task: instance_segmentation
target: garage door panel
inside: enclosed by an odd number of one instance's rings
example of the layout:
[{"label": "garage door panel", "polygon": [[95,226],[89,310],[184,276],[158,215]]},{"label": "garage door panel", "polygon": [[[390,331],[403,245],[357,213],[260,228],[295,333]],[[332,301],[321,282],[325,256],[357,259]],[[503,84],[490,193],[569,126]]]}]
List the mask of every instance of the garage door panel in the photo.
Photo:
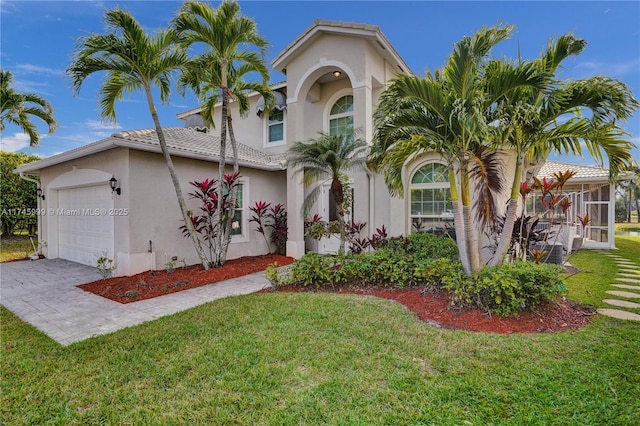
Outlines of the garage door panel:
[{"label": "garage door panel", "polygon": [[97,257],[104,252],[113,255],[113,216],[107,214],[113,207],[112,191],[108,185],[98,185],[86,187],[63,189],[58,191],[58,239],[59,257],[88,265],[94,266]]}]

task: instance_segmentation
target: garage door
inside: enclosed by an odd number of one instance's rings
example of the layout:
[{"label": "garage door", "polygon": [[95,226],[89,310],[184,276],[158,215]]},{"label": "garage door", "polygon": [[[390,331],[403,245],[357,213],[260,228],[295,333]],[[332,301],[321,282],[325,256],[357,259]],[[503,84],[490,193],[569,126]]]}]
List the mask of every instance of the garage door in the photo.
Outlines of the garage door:
[{"label": "garage door", "polygon": [[113,216],[109,214],[109,210],[113,208],[112,192],[109,185],[99,185],[78,188],[62,189],[58,191],[58,210],[57,214],[58,226],[58,257],[65,259],[92,266],[96,266],[96,258],[104,252],[113,255],[114,236]]}]

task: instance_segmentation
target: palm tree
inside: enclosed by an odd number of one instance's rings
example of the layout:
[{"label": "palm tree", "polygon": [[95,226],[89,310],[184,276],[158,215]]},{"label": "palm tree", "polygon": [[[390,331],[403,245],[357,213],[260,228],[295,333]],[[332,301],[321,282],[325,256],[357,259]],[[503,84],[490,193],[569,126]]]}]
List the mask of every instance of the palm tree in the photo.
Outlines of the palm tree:
[{"label": "palm tree", "polygon": [[179,182],[159,119],[153,96],[152,86],[157,87],[160,93],[160,99],[164,103],[169,101],[171,74],[188,60],[185,51],[176,44],[179,40],[177,34],[171,30],[161,31],[149,37],[138,22],[126,11],[117,8],[106,12],[105,17],[109,34],[94,34],[81,38],[76,49],[73,62],[69,65],[67,72],[71,77],[74,93],[78,93],[85,79],[93,73],[104,71],[108,74],[100,91],[101,117],[108,121],[116,121],[115,102],[121,99],[124,93],[140,90],[144,91],[163,155],[167,165],[185,224],[188,228],[198,255],[205,269],[209,269],[209,263],[191,222]]},{"label": "palm tree", "polygon": [[[515,66],[506,62],[487,71],[482,66],[494,45],[509,37],[514,26],[481,28],[473,37],[466,37],[455,45],[454,50],[443,68],[421,78],[414,76],[399,76],[382,95],[374,116],[375,130],[369,164],[377,171],[383,171],[386,183],[392,194],[403,195],[402,173],[407,162],[423,153],[433,151],[439,152],[450,167],[449,176],[457,243],[464,269],[468,273],[478,272],[481,268],[478,231],[472,216],[474,206],[481,224],[488,224],[496,209],[492,194],[500,191],[502,186],[500,172],[501,166],[496,153],[489,142],[495,130],[492,125],[496,118],[494,105],[503,96],[519,87],[542,87],[544,80],[529,62]],[[482,195],[473,199],[471,191],[471,180],[475,181],[476,189],[473,194]],[[485,74],[491,72],[491,79]]]},{"label": "palm tree", "polygon": [[[201,114],[207,126],[215,129],[215,123],[213,119],[215,107],[220,104],[220,94],[221,68],[217,58],[209,53],[198,57],[190,61],[183,68],[178,84],[180,90],[190,87],[199,98],[202,106]],[[264,69],[256,69],[253,64],[243,63],[237,69],[230,65],[227,74],[227,81],[230,95],[237,102],[240,116],[245,118],[250,110],[249,93],[256,92],[262,95],[265,100],[267,106],[271,104],[274,97],[266,81],[268,77],[268,71],[265,65]],[[223,263],[226,256],[227,248],[230,241],[232,220],[224,220],[219,229],[223,229],[222,245],[216,245],[215,259]],[[237,143],[233,129],[232,114],[228,110],[226,122],[233,153],[233,175],[239,175],[239,167]],[[234,185],[231,191],[230,210],[226,218],[233,219],[238,186]],[[245,80],[245,76],[252,73],[263,74],[263,80],[259,82]],[[266,78],[263,73],[267,73]]]},{"label": "palm tree", "polygon": [[31,147],[35,147],[39,144],[40,136],[36,125],[31,121],[31,117],[37,118],[45,122],[48,127],[48,133],[54,133],[57,127],[57,123],[53,115],[54,110],[50,103],[36,94],[28,93],[21,93],[12,88],[13,76],[11,72],[0,69],[0,101],[2,105],[0,112],[0,131],[4,131],[7,123],[13,124],[19,127],[25,133],[29,136]]},{"label": "palm tree", "polygon": [[[550,152],[582,154],[581,142],[585,144],[590,154],[601,163],[607,155],[611,180],[630,165],[633,158],[631,154],[632,144],[624,138],[625,134],[616,122],[627,120],[639,105],[628,88],[620,81],[600,76],[576,81],[557,81],[555,75],[563,60],[570,56],[580,54],[587,43],[567,33],[550,43],[546,51],[533,63],[548,80],[549,91],[542,91],[529,87],[518,88],[499,100],[497,108],[500,112],[499,142],[515,150],[516,164],[505,222],[496,252],[489,265],[497,265],[502,263],[509,245],[517,213],[525,163],[527,159],[544,159]],[[584,110],[590,110],[590,117],[584,116]]]},{"label": "palm tree", "polygon": [[344,180],[348,171],[358,169],[364,169],[366,165],[366,153],[369,146],[362,140],[354,138],[352,134],[345,134],[331,135],[324,133],[320,133],[318,138],[310,140],[306,143],[296,142],[288,150],[287,160],[290,167],[298,168],[303,174],[303,186],[308,187],[315,185],[303,202],[303,216],[315,202],[321,190],[321,184],[331,180],[330,191],[336,202],[340,232],[340,253],[344,252],[346,240],[344,216],[345,216],[344,195]]},{"label": "palm tree", "polygon": [[[177,17],[172,21],[176,32],[182,37],[184,46],[203,45],[205,52],[200,61],[200,66],[209,66],[211,70],[204,74],[192,74],[192,82],[199,86],[198,79],[206,85],[204,89],[209,89],[213,85],[218,85],[221,103],[219,173],[217,192],[219,204],[217,212],[222,212],[222,184],[225,171],[227,133],[229,120],[228,103],[235,96],[231,89],[229,75],[232,68],[244,75],[241,68],[244,64],[259,73],[265,83],[268,79],[268,70],[265,59],[266,50],[268,43],[259,35],[255,21],[240,15],[240,7],[236,2],[225,1],[216,9],[212,9],[208,3],[187,0],[182,6]],[[220,233],[218,246],[220,250],[214,261],[214,266],[222,266],[226,259],[226,252],[230,239],[231,217],[228,217],[222,228],[229,232]],[[214,103],[205,103],[205,119],[210,122]],[[236,140],[232,137],[232,146],[234,154],[234,170],[238,170]]]}]

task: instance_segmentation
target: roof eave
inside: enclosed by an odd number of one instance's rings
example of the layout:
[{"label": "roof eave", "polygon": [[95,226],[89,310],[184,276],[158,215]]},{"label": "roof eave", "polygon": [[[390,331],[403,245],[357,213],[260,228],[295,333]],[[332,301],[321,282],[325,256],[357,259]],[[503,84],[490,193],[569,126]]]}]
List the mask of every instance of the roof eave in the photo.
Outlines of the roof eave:
[{"label": "roof eave", "polygon": [[37,161],[18,166],[14,171],[14,173],[20,173],[39,174],[40,170],[49,167],[89,155],[108,150],[119,146],[118,141],[111,137],[105,139],[85,146],[74,150],[69,151]]},{"label": "roof eave", "polygon": [[378,26],[374,26],[365,24],[359,24],[341,23],[343,25],[337,25],[332,21],[327,21],[317,20],[274,58],[271,63],[272,67],[278,71],[283,72],[290,61],[297,53],[297,51],[312,41],[321,33],[328,33],[354,35],[373,40],[379,45],[383,52],[383,56],[386,56],[400,68],[402,72],[413,74],[410,68],[398,53],[393,46],[380,30]]},{"label": "roof eave", "polygon": [[[202,111],[202,107],[198,107],[187,111],[181,112],[176,114],[176,118],[182,120],[186,120],[190,116],[194,114],[200,113]],[[287,81],[282,81],[269,85],[270,90],[275,90],[287,87]],[[248,97],[254,97],[260,95],[260,93],[256,91],[253,91],[248,94]],[[215,104],[214,108],[217,108],[221,106],[221,101]]]}]

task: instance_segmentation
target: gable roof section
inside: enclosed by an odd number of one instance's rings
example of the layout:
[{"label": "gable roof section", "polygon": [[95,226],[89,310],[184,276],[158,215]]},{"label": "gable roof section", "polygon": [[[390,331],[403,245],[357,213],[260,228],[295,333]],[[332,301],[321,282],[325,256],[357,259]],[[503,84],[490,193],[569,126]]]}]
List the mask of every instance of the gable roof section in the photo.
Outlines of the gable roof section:
[{"label": "gable roof section", "polygon": [[297,56],[298,52],[302,51],[322,33],[335,34],[339,34],[364,38],[370,40],[375,49],[386,59],[397,67],[402,73],[413,74],[409,67],[381,31],[378,26],[350,22],[326,20],[317,20],[275,57],[271,63],[273,68],[283,73],[290,61]]},{"label": "gable roof section", "polygon": [[[141,151],[161,153],[159,142],[155,129],[143,129],[130,131],[118,132],[105,139],[41,160],[19,166],[15,172],[37,173],[44,168],[118,147],[124,147]],[[215,162],[219,161],[220,138],[209,133],[200,132],[193,129],[180,127],[171,127],[163,129],[169,151],[171,155],[175,156]],[[264,170],[285,170],[285,155],[269,155],[238,142],[238,155],[240,166]],[[226,155],[227,162],[231,162],[233,158],[231,144],[227,142]]]}]

